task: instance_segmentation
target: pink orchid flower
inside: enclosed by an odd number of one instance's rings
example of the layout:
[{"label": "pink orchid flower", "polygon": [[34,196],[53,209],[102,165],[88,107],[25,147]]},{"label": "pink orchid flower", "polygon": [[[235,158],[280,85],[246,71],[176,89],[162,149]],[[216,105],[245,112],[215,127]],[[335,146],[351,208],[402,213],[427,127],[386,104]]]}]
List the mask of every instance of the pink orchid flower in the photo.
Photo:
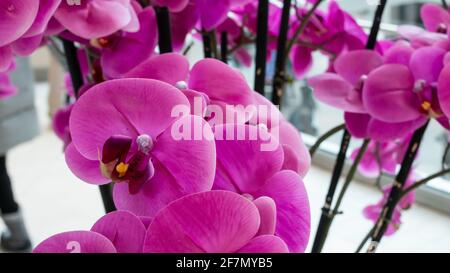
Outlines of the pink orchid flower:
[{"label": "pink orchid flower", "polygon": [[429,3],[425,3],[427,4],[422,5],[420,12],[421,19],[424,24],[426,29],[431,32],[446,33],[450,24],[450,15],[449,11],[445,9],[441,6],[437,4]]},{"label": "pink orchid flower", "polygon": [[104,216],[97,221],[93,226],[90,231],[75,231],[60,233],[49,238],[40,243],[33,251],[33,253],[142,253],[146,232],[146,228],[140,219],[132,213],[125,211],[115,211]]},{"label": "pink orchid flower", "polygon": [[91,44],[100,50],[100,62],[104,76],[108,78],[118,78],[120,77],[148,58],[153,54],[157,44],[158,31],[156,21],[156,17],[154,9],[151,7],[147,7],[137,14],[140,27],[137,32],[132,32],[118,31],[109,36],[91,40]]},{"label": "pink orchid flower", "polygon": [[42,40],[48,24],[50,20],[61,0],[44,0],[40,1],[28,0],[5,0],[0,3],[0,24],[2,27],[0,30],[0,72],[6,71],[11,65],[14,59],[13,54],[26,56],[30,54],[42,44]]},{"label": "pink orchid flower", "polygon": [[[383,172],[394,175],[397,170],[397,166],[400,165],[406,152],[412,134],[411,133],[406,137],[399,140],[382,142],[376,141],[371,141],[358,166],[358,170],[367,177],[378,177]],[[350,158],[354,160],[361,149],[357,148],[351,154]]]},{"label": "pink orchid flower", "polygon": [[[262,219],[267,234],[279,236],[286,242],[291,252],[303,252],[309,239],[310,227],[310,211],[307,193],[301,178],[297,173],[290,170],[283,170],[284,156],[283,148],[270,134],[264,127],[247,125],[226,124],[214,126],[214,131],[216,139],[217,159],[217,169],[213,189],[232,191],[240,194],[257,203],[260,198],[265,197],[264,205],[266,213]],[[226,137],[237,132],[242,132],[243,140],[231,140]],[[271,149],[264,150],[264,144],[272,143]],[[252,132],[257,132],[257,138],[251,139]]]},{"label": "pink orchid flower", "polygon": [[423,47],[414,51],[410,58],[408,66],[404,64],[386,64],[376,69],[370,73],[364,86],[363,97],[364,105],[368,113],[375,118],[388,123],[396,123],[416,121],[420,121],[425,122],[427,118],[435,118],[442,123],[444,127],[448,128],[448,117],[445,116],[442,109],[449,109],[450,105],[446,105],[445,101],[439,101],[439,94],[448,94],[445,84],[438,85],[443,64],[444,57],[446,52],[440,48],[434,47]]},{"label": "pink orchid flower", "polygon": [[176,106],[190,107],[189,101],[179,90],[164,82],[146,79],[123,79],[103,82],[89,89],[75,104],[71,112],[69,125],[72,141],[65,151],[67,164],[74,174],[84,181],[94,184],[105,184],[111,181],[117,182],[114,188],[114,198],[117,208],[131,211],[139,216],[152,216],[168,203],[187,194],[211,189],[215,168],[215,142],[206,139],[196,140],[193,136],[188,139],[174,139],[171,131],[173,123],[194,124],[202,126],[204,132],[212,131],[209,125],[199,117],[187,114],[180,116],[172,116],[172,109]]},{"label": "pink orchid flower", "polygon": [[[329,72],[312,77],[307,81],[314,90],[315,97],[321,101],[332,106],[351,113],[366,113],[362,98],[363,94],[363,89],[369,73],[383,64],[383,57],[377,52],[370,50],[355,50],[339,56],[335,61],[333,65],[335,73],[329,73]],[[363,62],[360,60],[366,60]]]},{"label": "pink orchid flower", "polygon": [[[210,191],[186,196],[173,202],[156,214],[147,231],[144,246],[144,252],[161,253],[285,253],[289,251],[285,242],[278,236],[266,233],[264,219],[267,212],[262,205],[258,206],[257,200],[253,202],[238,194],[227,191]],[[260,198],[261,202],[265,199]]]},{"label": "pink orchid flower", "polygon": [[[263,123],[272,131],[277,133],[275,135],[282,144],[286,152],[286,164],[290,166],[289,168],[297,172],[303,176],[307,173],[311,161],[309,153],[304,144],[298,131],[282,117],[281,112],[269,101],[255,92],[251,90],[241,73],[217,60],[211,59],[207,59],[197,62],[189,72],[189,63],[185,56],[175,53],[168,53],[155,56],[144,62],[124,76],[134,78],[145,78],[161,80],[178,87],[184,93],[191,103],[193,107],[195,97],[202,98],[202,109],[205,109],[207,105],[215,105],[221,107],[221,109],[226,110],[226,106],[233,106],[238,105],[247,106],[251,105],[260,106],[264,106],[268,109],[272,109],[269,114],[262,119],[258,118],[257,113],[248,119],[244,118],[243,122],[249,121],[252,124],[258,124]],[[195,113],[193,108],[190,113],[204,117],[206,113]],[[273,129],[270,118],[275,118],[274,127]],[[224,123],[226,120],[221,121],[216,119],[216,123]],[[271,112],[276,117],[271,117]]]},{"label": "pink orchid flower", "polygon": [[[394,234],[400,227],[401,223],[401,216],[402,210],[406,210],[410,208],[415,201],[415,191],[412,191],[403,197],[395,208],[394,213],[390,222],[387,230],[385,234],[386,236],[390,236]],[[390,192],[393,186],[388,186],[383,191],[383,196],[381,200],[377,204],[368,206],[364,208],[363,213],[364,217],[374,222],[377,221],[382,211],[383,207],[387,201]],[[404,188],[411,186],[414,182],[414,176],[412,173],[408,178],[405,184]]]},{"label": "pink orchid flower", "polygon": [[139,23],[132,0],[82,0],[79,5],[71,5],[66,1],[62,1],[55,13],[55,17],[62,26],[75,35],[85,39],[91,39],[109,36],[119,30],[131,32],[136,32],[139,28]]}]

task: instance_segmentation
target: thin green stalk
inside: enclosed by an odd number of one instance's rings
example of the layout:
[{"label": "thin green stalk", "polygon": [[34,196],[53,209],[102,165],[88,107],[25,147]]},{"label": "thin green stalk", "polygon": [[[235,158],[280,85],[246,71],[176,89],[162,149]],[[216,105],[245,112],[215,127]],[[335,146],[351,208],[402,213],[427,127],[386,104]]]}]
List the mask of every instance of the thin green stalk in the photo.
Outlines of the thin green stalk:
[{"label": "thin green stalk", "polygon": [[372,228],[364,238],[360,244],[355,252],[356,253],[360,253],[360,252],[364,246],[371,237],[374,231],[374,228]]},{"label": "thin green stalk", "polygon": [[399,201],[405,196],[412,191],[427,183],[432,180],[442,176],[450,173],[450,167],[449,169],[445,169],[438,172],[427,177],[423,179],[418,181],[412,185],[407,188],[404,189],[397,200]]},{"label": "thin green stalk", "polygon": [[324,0],[319,0],[314,3],[314,4],[302,20],[300,25],[296,30],[294,34],[292,39],[288,42],[285,53],[285,59],[286,61],[289,56],[289,54],[292,48],[295,44],[297,39],[298,39],[305,29],[308,23],[310,18],[313,16],[315,11],[323,1]]},{"label": "thin green stalk", "polygon": [[328,139],[335,134],[344,129],[345,129],[345,124],[341,124],[331,129],[324,134],[318,138],[314,144],[309,150],[311,157],[313,157],[315,153],[322,143]]},{"label": "thin green stalk", "polygon": [[337,200],[334,208],[333,211],[335,214],[339,212],[339,209],[346,192],[355,174],[356,174],[357,168],[365,153],[370,142],[370,139],[365,139],[361,147],[359,152],[356,157],[350,169],[340,193]]}]

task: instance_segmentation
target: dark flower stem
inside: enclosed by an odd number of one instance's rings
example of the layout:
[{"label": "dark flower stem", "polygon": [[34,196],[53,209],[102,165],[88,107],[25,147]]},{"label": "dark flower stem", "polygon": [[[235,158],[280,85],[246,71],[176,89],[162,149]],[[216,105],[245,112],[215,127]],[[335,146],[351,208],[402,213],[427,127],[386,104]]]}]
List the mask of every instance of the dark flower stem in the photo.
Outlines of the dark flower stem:
[{"label": "dark flower stem", "polygon": [[290,16],[291,4],[291,0],[284,0],[283,3],[282,14],[279,31],[277,49],[275,74],[273,80],[272,99],[273,105],[280,105],[283,92],[284,84],[286,80],[285,70],[286,62],[284,57],[285,55]]},{"label": "dark flower stem", "polygon": [[[79,91],[83,84],[83,78],[80,66],[77,55],[77,50],[73,42],[63,39],[62,40],[68,68],[71,77],[75,95],[76,98],[78,98]],[[108,213],[116,210],[113,200],[112,195],[110,184],[109,184],[99,186],[100,191],[104,207],[106,212]]]},{"label": "dark flower stem", "polygon": [[403,159],[400,170],[396,177],[395,181],[389,194],[388,200],[383,207],[379,219],[374,227],[374,231],[371,237],[371,242],[368,248],[367,252],[372,253],[376,252],[377,247],[385,233],[387,229],[399,199],[402,193],[402,190],[409,174],[411,170],[412,165],[416,156],[422,140],[429,123],[429,120],[426,124],[414,132],[413,136],[410,142],[406,153]]},{"label": "dark flower stem", "polygon": [[442,6],[446,9],[448,9],[448,5],[446,1],[447,0],[442,0]]},{"label": "dark flower stem", "polygon": [[[320,253],[325,243],[328,231],[331,225],[337,210],[330,211],[336,188],[342,173],[344,164],[345,163],[347,150],[350,143],[351,137],[349,131],[345,128],[339,152],[337,157],[325,203],[322,209],[322,213],[316,233],[312,249],[312,253]],[[372,26],[366,46],[367,49],[374,49],[376,44],[378,34],[380,27],[382,16],[384,12],[387,0],[381,0],[377,8]],[[339,203],[341,202],[346,189],[345,187],[341,197]]]},{"label": "dark flower stem", "polygon": [[161,54],[164,53],[172,52],[171,32],[170,21],[170,17],[169,12],[167,7],[155,7],[156,17],[157,17],[159,50]]},{"label": "dark flower stem", "polygon": [[264,90],[265,90],[266,64],[267,49],[268,37],[268,20],[269,0],[259,0],[258,11],[257,31],[256,44],[255,67],[255,73],[254,90],[259,93],[263,95],[265,94]]},{"label": "dark flower stem", "polygon": [[341,124],[331,129],[327,132],[318,138],[314,144],[309,150],[311,157],[313,157],[315,153],[318,149],[322,143],[340,131],[345,129],[345,124]]},{"label": "dark flower stem", "polygon": [[448,157],[448,155],[450,151],[450,142],[448,143],[447,144],[442,158],[441,165],[442,163],[442,168],[445,169],[447,165]]},{"label": "dark flower stem", "polygon": [[[335,216],[341,213],[339,210],[341,204],[344,196],[348,188],[356,173],[357,168],[363,157],[371,140],[365,139],[363,143],[348,173],[334,208],[331,210],[332,203],[335,191],[338,183],[334,183],[330,188],[326,198],[324,207],[322,209],[322,213],[315,239],[313,244],[312,251],[314,253],[320,253],[322,250],[330,228]],[[333,180],[338,181],[341,174],[333,173],[332,182]],[[342,166],[337,166],[339,167],[334,169],[336,170],[340,169],[342,173],[343,161],[342,159],[342,163],[336,162],[336,164],[342,164]],[[345,151],[348,149],[344,149]],[[344,156],[345,159],[345,153]]]},{"label": "dark flower stem", "polygon": [[221,54],[220,54],[222,62],[227,63],[228,63],[228,36],[227,32],[221,32]]},{"label": "dark flower stem", "polygon": [[207,58],[212,58],[212,42],[210,33],[204,30],[201,32],[203,32],[202,37],[203,41],[204,57]]}]

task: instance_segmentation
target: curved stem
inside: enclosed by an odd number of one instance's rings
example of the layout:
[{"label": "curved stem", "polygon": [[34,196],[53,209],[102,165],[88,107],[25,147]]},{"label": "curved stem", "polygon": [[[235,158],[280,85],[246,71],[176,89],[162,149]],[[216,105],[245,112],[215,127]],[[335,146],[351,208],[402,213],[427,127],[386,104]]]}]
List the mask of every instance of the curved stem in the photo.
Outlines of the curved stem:
[{"label": "curved stem", "polygon": [[450,167],[449,169],[445,169],[438,172],[427,177],[423,179],[418,181],[412,185],[407,188],[404,189],[400,195],[398,199],[399,201],[405,196],[412,191],[418,188],[423,185],[424,185],[430,181],[439,177],[450,173]]},{"label": "curved stem", "polygon": [[364,155],[369,143],[370,143],[370,139],[365,139],[350,169],[340,193],[332,213],[336,214],[339,212],[339,208],[341,204],[348,187],[353,179],[354,175],[356,174],[357,168]]},{"label": "curved stem", "polygon": [[360,244],[355,252],[355,253],[359,253],[367,242],[371,237],[374,230],[373,227],[364,238]]},{"label": "curved stem", "polygon": [[297,38],[298,39],[305,29],[309,21],[309,20],[313,15],[315,11],[322,2],[324,0],[317,0],[305,16],[303,17],[300,25],[296,30],[292,39],[288,42],[285,53],[284,58],[285,59],[287,59],[292,48],[296,42]]},{"label": "curved stem", "polygon": [[314,144],[309,150],[311,157],[313,157],[315,153],[322,143],[335,134],[344,129],[345,129],[345,124],[341,124],[331,129],[324,134],[318,138]]},{"label": "curved stem", "polygon": [[450,142],[448,143],[447,143],[442,159],[442,168],[445,169],[447,165],[447,158],[450,151]]}]

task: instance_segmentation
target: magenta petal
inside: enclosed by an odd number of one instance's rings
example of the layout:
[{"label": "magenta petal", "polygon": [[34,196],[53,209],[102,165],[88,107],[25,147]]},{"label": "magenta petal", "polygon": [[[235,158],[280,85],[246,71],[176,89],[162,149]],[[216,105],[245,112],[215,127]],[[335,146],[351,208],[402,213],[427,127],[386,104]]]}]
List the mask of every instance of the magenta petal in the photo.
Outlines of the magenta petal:
[{"label": "magenta petal", "polygon": [[367,75],[373,70],[383,64],[383,59],[381,55],[376,52],[372,50],[354,50],[339,56],[334,63],[334,68],[336,72],[354,86],[356,86],[360,80],[363,75]]},{"label": "magenta petal", "polygon": [[110,35],[128,25],[132,18],[129,7],[129,1],[115,0],[83,0],[83,5],[77,6],[71,6],[65,1],[62,2],[55,14],[55,18],[72,33],[83,38],[88,39],[104,37]]},{"label": "magenta petal", "polygon": [[[228,189],[232,188],[239,193],[250,193],[255,191],[264,185],[265,181],[281,169],[283,162],[283,151],[277,140],[261,127],[257,126],[229,124],[215,126],[214,130],[216,138],[217,162],[217,170],[213,189]],[[264,149],[264,143],[271,144],[267,150]],[[253,132],[256,137],[251,140],[250,133]]]},{"label": "magenta petal", "polygon": [[267,180],[266,184],[254,195],[259,196],[268,196],[274,200],[277,208],[277,222],[275,234],[284,240],[288,246],[291,252],[304,252],[309,240],[311,226],[310,225],[310,210],[308,196],[304,185],[300,177],[297,173],[290,171],[280,171],[271,178]]},{"label": "magenta petal", "polygon": [[168,7],[171,12],[177,12],[181,11],[188,5],[189,1],[190,0],[155,0],[153,1],[155,5],[161,6]]},{"label": "magenta petal", "polygon": [[242,105],[247,106],[253,102],[253,92],[248,85],[243,75],[237,70],[230,67],[219,60],[211,59],[205,59],[196,63],[192,68],[189,80],[189,88],[198,91],[205,93],[211,100],[215,100],[227,103],[233,105]]},{"label": "magenta petal", "polygon": [[435,32],[439,30],[442,26],[446,27],[450,25],[450,16],[449,12],[440,6],[436,4],[427,3],[427,4],[422,5],[420,13],[421,14],[421,18],[424,24],[426,29],[432,32]]},{"label": "magenta petal", "polygon": [[0,47],[0,72],[4,72],[8,70],[11,66],[14,60],[12,49],[10,46],[3,46],[5,47]]},{"label": "magenta petal", "polygon": [[[198,192],[207,191],[211,189],[215,173],[215,146],[214,141],[206,139],[196,140],[196,138],[180,140],[174,139],[177,133],[171,130],[167,130],[156,139],[154,148],[151,152],[152,156],[152,160],[155,170],[154,176],[142,186],[141,191],[134,195],[130,195],[127,185],[123,183],[116,184],[114,188],[114,199],[117,209],[128,210],[139,216],[145,216],[152,217],[161,209],[171,202],[185,195]],[[198,128],[203,128],[206,134],[213,135],[208,125],[201,117],[188,115],[177,120],[176,123],[194,125]]]},{"label": "magenta petal", "polygon": [[196,0],[196,5],[199,10],[201,25],[207,31],[211,30],[216,27],[225,20],[228,12],[230,8],[230,0],[224,0],[220,1],[212,0]]},{"label": "magenta petal", "polygon": [[362,114],[356,113],[345,112],[344,117],[347,130],[348,130],[353,137],[358,138],[367,138],[368,134],[367,129],[368,131],[368,124],[371,119],[370,115],[366,114]]},{"label": "magenta petal", "polygon": [[[303,178],[307,173],[311,165],[311,157],[308,149],[304,143],[299,131],[292,124],[288,122],[281,121],[279,128],[278,126],[279,141],[283,146],[283,150],[288,152],[284,156],[284,161],[283,165],[288,163],[289,160],[292,160],[291,156],[290,151],[294,152],[298,162],[297,168],[293,170],[299,173]],[[274,132],[276,129],[271,132],[276,138],[278,136]],[[284,146],[288,146],[287,150]]]},{"label": "magenta petal", "polygon": [[369,114],[375,118],[387,122],[403,122],[419,118],[421,114],[419,110],[420,106],[416,95],[413,91],[414,83],[414,78],[407,66],[395,64],[387,64],[373,71],[369,76],[364,85],[363,96],[364,104]]},{"label": "magenta petal", "polygon": [[261,221],[259,226],[258,235],[272,235],[275,233],[276,223],[276,205],[273,199],[264,195],[263,197],[260,197],[253,201],[254,204],[258,209],[260,216]]},{"label": "magenta petal", "polygon": [[172,36],[172,42],[173,48],[175,52],[180,52],[183,48],[187,35],[194,29],[199,19],[199,12],[196,7],[195,3],[189,2],[186,8],[179,12],[172,12],[170,15],[171,32]]},{"label": "magenta petal", "polygon": [[260,223],[258,210],[252,202],[238,194],[225,191],[210,191],[186,196],[173,202],[159,212],[155,217],[148,229],[144,247],[144,252],[176,252],[180,253],[191,252],[204,252],[213,253],[236,252],[244,246],[256,235]]},{"label": "magenta petal", "polygon": [[106,140],[113,135],[129,136],[134,140],[138,135],[147,134],[154,139],[177,119],[171,115],[172,109],[176,105],[185,107],[189,109],[190,105],[187,99],[179,90],[168,84],[158,81],[146,79],[121,79],[108,81],[94,86],[81,96],[73,108],[70,120],[70,130],[73,142],[79,152],[88,159],[98,159],[98,154]]},{"label": "magenta petal", "polygon": [[80,179],[88,183],[98,185],[106,184],[110,182],[109,180],[102,175],[100,168],[100,160],[91,160],[84,157],[80,154],[72,143],[67,146],[65,153],[65,159],[68,166],[71,171]]},{"label": "magenta petal", "polygon": [[271,235],[261,235],[263,236],[258,236],[254,238],[249,242],[245,246],[238,250],[239,253],[289,253],[289,250],[285,242],[279,237]]},{"label": "magenta petal", "polygon": [[157,44],[157,39],[158,33],[156,21],[156,15],[153,8],[147,8],[138,14],[140,26],[139,31],[132,33],[124,33],[117,43],[110,48],[107,48],[102,51],[101,62],[104,74],[112,78],[118,78],[134,68],[152,55]]},{"label": "magenta petal", "polygon": [[127,73],[124,77],[131,78],[145,78],[159,80],[163,81],[175,86],[178,82],[187,80],[189,72],[189,62],[186,57],[180,54],[174,53],[167,53],[165,54],[157,55],[145,61]]},{"label": "magenta petal", "polygon": [[384,59],[384,63],[387,64],[402,64],[408,66],[409,66],[410,61],[411,57],[414,52],[414,49],[406,42],[399,42],[393,46],[389,49],[386,52],[383,57]]},{"label": "magenta petal", "polygon": [[20,56],[26,56],[30,55],[42,44],[43,40],[43,35],[35,35],[37,36],[32,36],[25,38],[21,38],[17,40],[13,43],[12,42],[11,47],[14,53]]},{"label": "magenta petal", "polygon": [[[308,81],[309,85],[314,89],[314,94],[317,99],[327,104],[345,111],[361,113],[366,112],[360,100],[360,95],[355,91],[353,86],[343,78],[337,74],[331,73],[325,73],[320,75],[312,77]],[[351,96],[352,100],[348,100]]]},{"label": "magenta petal", "polygon": [[423,125],[424,125],[427,120],[427,117],[421,117],[414,120],[403,122],[397,123],[393,123],[385,122],[374,119],[371,120],[368,125],[368,135],[373,139],[379,141],[390,141],[403,138],[410,134]]},{"label": "magenta petal", "polygon": [[450,117],[450,65],[446,65],[448,66],[445,66],[440,75],[438,83],[438,93],[439,103],[442,110],[447,117],[447,118]]},{"label": "magenta petal", "polygon": [[300,46],[295,46],[292,51],[291,57],[292,61],[293,70],[295,74],[295,76],[299,79],[304,76],[307,71],[311,68],[312,64],[312,49]]},{"label": "magenta petal", "polygon": [[61,0],[40,0],[39,3],[39,9],[36,18],[35,18],[33,23],[24,35],[24,37],[29,37],[38,35],[44,33],[50,20],[61,2]]},{"label": "magenta petal", "polygon": [[116,211],[108,214],[99,219],[92,227],[91,231],[101,234],[108,238],[112,242],[119,253],[140,253],[142,252],[146,231],[145,226],[139,218],[131,213],[126,211]]},{"label": "magenta petal", "polygon": [[430,46],[431,47],[424,47],[416,50],[412,56],[410,62],[409,66],[413,75],[416,80],[424,80],[429,84],[437,82],[440,73],[443,67],[443,61],[446,51],[442,49]]},{"label": "magenta petal", "polygon": [[[156,139],[157,144],[151,152],[152,156],[160,162],[166,170],[170,172],[177,182],[177,188],[183,195],[202,191],[210,190],[214,179],[216,167],[216,149],[212,131],[208,123],[199,116],[189,115],[181,118],[172,125],[172,130],[167,130]],[[184,126],[183,129],[190,127],[191,131],[187,134],[180,136],[180,139],[177,138],[176,126]],[[201,135],[196,135],[196,131],[201,129]],[[212,137],[209,140],[206,136]]]},{"label": "magenta petal", "polygon": [[0,48],[14,41],[19,38],[29,29],[33,22],[38,12],[39,6],[39,1],[33,0],[2,0],[0,3]]},{"label": "magenta petal", "polygon": [[33,251],[33,253],[116,253],[116,250],[113,244],[104,236],[98,233],[89,231],[73,231],[71,232],[66,232],[55,235],[47,239],[39,244]]}]

